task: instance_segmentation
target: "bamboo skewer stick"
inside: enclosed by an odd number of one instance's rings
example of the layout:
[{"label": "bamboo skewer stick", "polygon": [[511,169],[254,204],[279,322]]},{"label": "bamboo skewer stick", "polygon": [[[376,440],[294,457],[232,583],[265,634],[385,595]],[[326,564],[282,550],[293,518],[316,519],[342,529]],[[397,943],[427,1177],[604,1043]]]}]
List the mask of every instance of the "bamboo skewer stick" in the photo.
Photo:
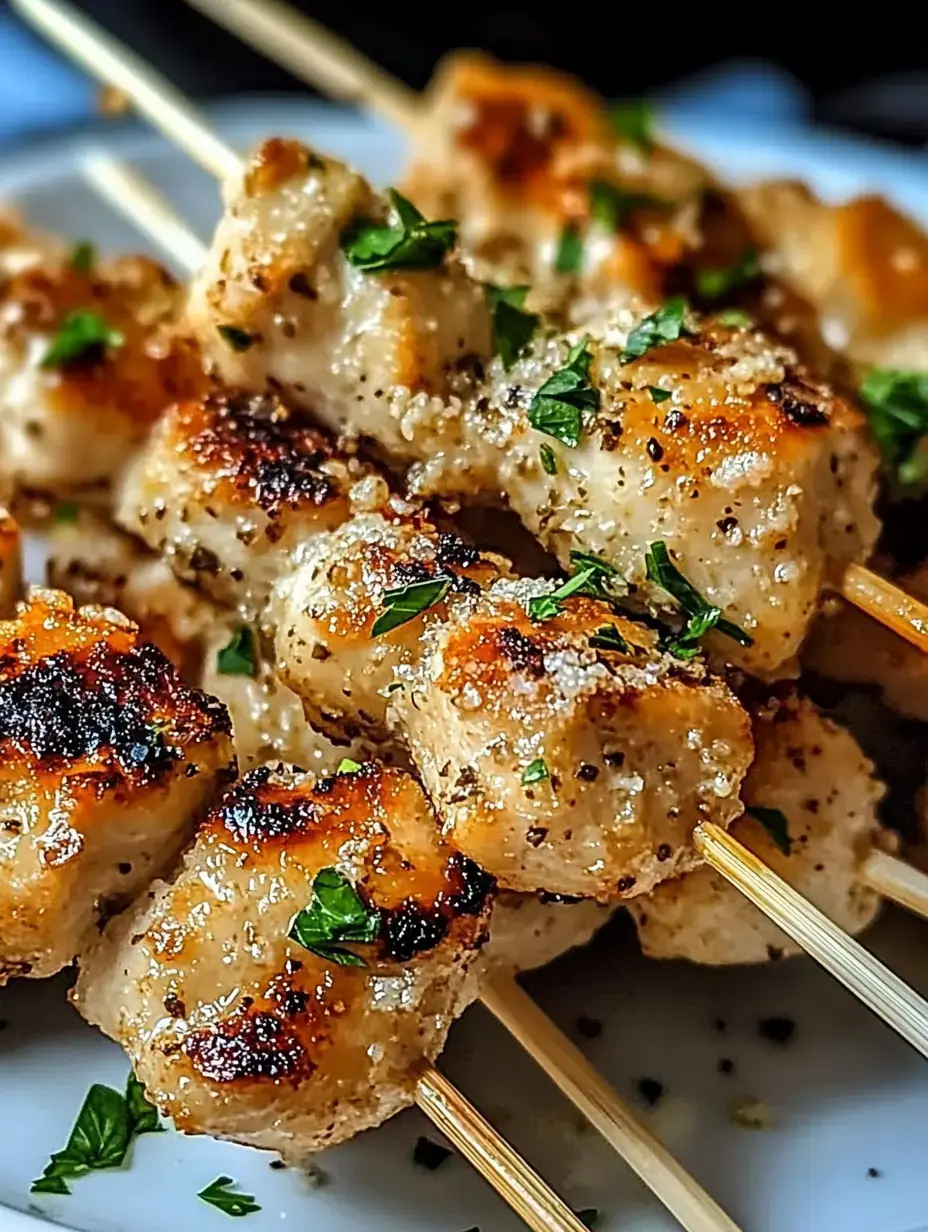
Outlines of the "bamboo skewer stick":
[{"label": "bamboo skewer stick", "polygon": [[908,594],[889,580],[860,565],[851,564],[845,572],[840,589],[844,598],[924,653],[928,653],[928,606]]},{"label": "bamboo skewer stick", "polygon": [[709,864],[739,890],[809,954],[924,1056],[928,1059],[928,1004],[916,992],[777,875],[732,836],[714,823],[701,823],[694,833],[697,848]]},{"label": "bamboo skewer stick", "polygon": [[[486,985],[480,998],[571,1101],[650,1188],[689,1232],[738,1232],[735,1224],[636,1118],[605,1080],[510,977],[497,976]],[[103,198],[173,257],[182,254],[189,273],[197,269],[205,256],[205,246],[158,191],[135,171],[103,151],[91,151],[83,167],[87,179]]]},{"label": "bamboo skewer stick", "polygon": [[861,881],[883,897],[928,920],[928,875],[908,863],[882,851],[873,851],[866,860],[862,872]]}]

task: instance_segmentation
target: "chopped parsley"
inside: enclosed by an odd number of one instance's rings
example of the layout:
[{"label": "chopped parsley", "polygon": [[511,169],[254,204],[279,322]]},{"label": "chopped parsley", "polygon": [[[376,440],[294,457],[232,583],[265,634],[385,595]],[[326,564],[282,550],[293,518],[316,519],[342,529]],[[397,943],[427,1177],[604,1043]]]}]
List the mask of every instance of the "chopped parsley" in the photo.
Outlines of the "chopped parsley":
[{"label": "chopped parsley", "polygon": [[343,758],[340,762],[336,771],[336,775],[340,775],[353,774],[359,772],[362,768],[361,764],[349,758]]},{"label": "chopped parsley", "polygon": [[487,284],[486,290],[490,305],[494,337],[494,349],[501,359],[504,369],[508,371],[529,344],[540,321],[539,315],[524,311],[524,303],[530,288],[524,284],[505,288]]},{"label": "chopped parsley", "polygon": [[647,390],[652,400],[655,404],[659,404],[671,398],[672,392],[653,385],[648,385]]},{"label": "chopped parsley", "polygon": [[125,1094],[103,1084],[93,1084],[88,1091],[64,1149],[52,1154],[42,1176],[32,1183],[31,1192],[62,1195],[71,1194],[67,1183],[92,1171],[118,1167],[123,1163],[133,1137],[148,1132],[158,1132],[162,1130],[156,1109],[147,1100],[141,1083],[130,1072]]},{"label": "chopped parsley", "polygon": [[603,558],[591,553],[572,550],[569,555],[570,573],[572,577],[582,571],[592,571],[592,575],[582,592],[592,597],[611,598],[610,592],[615,586],[624,584],[624,580],[618,569]]},{"label": "chopped parsley", "polygon": [[791,855],[791,838],[789,834],[788,821],[782,811],[776,808],[747,805],[745,810],[762,825],[770,837],[783,854],[787,856]]},{"label": "chopped parsley", "polygon": [[732,328],[745,328],[750,327],[752,323],[752,319],[749,313],[739,308],[727,308],[717,314],[716,319],[721,325]]},{"label": "chopped parsley", "polygon": [[218,673],[224,675],[240,675],[254,677],[256,669],[256,654],[255,637],[251,628],[243,625],[238,627],[233,633],[228,643],[218,651],[216,664]]},{"label": "chopped parsley", "polygon": [[901,489],[916,489],[928,482],[928,455],[918,447],[928,431],[928,373],[893,369],[873,369],[860,387],[860,394],[867,408],[871,433],[882,455],[885,467]]},{"label": "chopped parsley", "polygon": [[398,220],[395,224],[384,224],[365,219],[358,219],[348,227],[341,237],[341,247],[349,263],[356,268],[369,272],[401,270],[426,270],[438,267],[457,241],[457,223],[452,220],[440,220],[429,222],[409,200],[392,187],[389,196]]},{"label": "chopped parsley", "polygon": [[424,1136],[420,1136],[416,1141],[413,1152],[413,1163],[430,1171],[434,1171],[454,1155],[452,1150]]},{"label": "chopped parsley", "polygon": [[552,447],[544,441],[539,447],[539,453],[543,470],[549,475],[554,476],[558,471],[557,457]]},{"label": "chopped parsley", "polygon": [[241,353],[248,351],[258,340],[258,336],[236,326],[228,324],[217,325],[217,331],[221,337],[234,352]]},{"label": "chopped parsley", "polygon": [[70,266],[77,274],[87,275],[91,272],[96,262],[96,248],[92,242],[85,240],[76,243],[72,250],[70,257]]},{"label": "chopped parsley", "polygon": [[684,296],[675,296],[667,300],[653,313],[645,317],[629,334],[620,358],[622,363],[628,363],[641,357],[651,349],[677,340],[686,333],[685,319],[687,304]]},{"label": "chopped parsley", "polygon": [[310,904],[294,917],[289,932],[289,937],[317,956],[341,966],[363,967],[367,965],[363,958],[341,943],[348,942],[370,943],[376,940],[380,932],[382,918],[379,910],[369,907],[360,896],[350,881],[333,866],[319,871],[314,879]]},{"label": "chopped parsley", "polygon": [[719,300],[756,279],[761,273],[758,251],[754,246],[750,246],[744,253],[738,262],[728,267],[708,268],[698,269],[695,273],[695,283],[698,294],[705,300]]},{"label": "chopped parsley", "polygon": [[521,776],[521,785],[528,786],[546,780],[550,777],[547,765],[543,758],[535,758],[524,770]]},{"label": "chopped parsley", "polygon": [[652,107],[642,100],[633,100],[613,105],[610,114],[611,124],[617,135],[635,146],[643,153],[649,153],[655,144],[654,131],[654,113]]},{"label": "chopped parsley", "polygon": [[534,428],[551,436],[572,448],[578,447],[583,431],[584,415],[597,412],[600,402],[600,392],[589,384],[589,370],[593,358],[586,338],[570,349],[565,366],[553,373],[535,393],[528,410],[529,421]]},{"label": "chopped parsley", "polygon": [[582,267],[583,251],[583,239],[579,229],[573,222],[564,226],[560,234],[555,254],[554,267],[556,272],[560,274],[571,275],[579,273]]},{"label": "chopped parsley", "polygon": [[95,362],[102,358],[107,350],[117,349],[125,344],[125,337],[122,332],[113,328],[102,315],[92,309],[79,309],[69,313],[59,327],[40,362],[42,369],[60,369],[83,363]]},{"label": "chopped parsley", "polygon": [[439,574],[432,578],[385,590],[383,594],[383,610],[375,620],[372,630],[372,637],[378,637],[410,621],[442,600],[451,586],[453,580],[448,574]]},{"label": "chopped parsley", "polygon": [[606,231],[611,233],[621,231],[633,213],[641,209],[654,208],[666,208],[667,203],[651,194],[624,190],[605,180],[593,179],[589,186],[589,209],[591,220]]},{"label": "chopped parsley", "polygon": [[601,626],[596,630],[595,634],[590,637],[589,644],[591,648],[613,651],[626,654],[631,653],[632,649],[629,644],[619,631],[615,624]]},{"label": "chopped parsley", "polygon": [[198,1198],[229,1216],[240,1217],[260,1211],[262,1208],[256,1203],[253,1195],[231,1192],[231,1187],[236,1184],[232,1177],[220,1176],[197,1194]]},{"label": "chopped parsley", "polygon": [[598,572],[593,566],[579,571],[550,593],[530,599],[528,606],[528,614],[533,621],[540,622],[557,616],[563,609],[563,600],[575,594],[584,592],[590,593],[586,590]]},{"label": "chopped parsley", "polygon": [[682,659],[692,658],[698,651],[700,639],[713,628],[744,646],[753,645],[753,639],[737,625],[723,618],[720,609],[710,604],[673,564],[666,543],[656,540],[646,552],[646,570],[648,579],[672,596],[688,619],[684,631],[666,643],[665,648],[671,653]]},{"label": "chopped parsley", "polygon": [[56,523],[64,525],[72,525],[77,523],[79,516],[79,507],[75,501],[62,500],[56,503],[53,516]]}]

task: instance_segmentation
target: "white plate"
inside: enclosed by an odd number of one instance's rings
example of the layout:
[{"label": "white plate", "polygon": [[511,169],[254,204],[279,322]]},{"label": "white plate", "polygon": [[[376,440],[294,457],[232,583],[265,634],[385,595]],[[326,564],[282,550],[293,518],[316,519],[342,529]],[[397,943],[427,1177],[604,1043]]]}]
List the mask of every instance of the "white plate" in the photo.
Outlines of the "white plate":
[{"label": "white plate", "polygon": [[[911,1232],[928,1227],[928,1069],[909,1049],[817,968],[805,960],[756,970],[718,971],[646,963],[621,925],[586,950],[531,979],[530,988],[569,1032],[580,1013],[603,1020],[603,1034],[583,1047],[623,1094],[640,1103],[636,1083],[644,1076],[660,1079],[667,1093],[655,1111],[641,1110],[672,1149],[742,1225],[752,1232]],[[190,1232],[223,1227],[227,1217],[198,1201],[195,1193],[221,1173],[233,1176],[264,1208],[244,1225],[252,1232],[291,1227],[316,1232],[515,1232],[522,1226],[465,1163],[455,1158],[433,1174],[414,1167],[411,1150],[418,1134],[435,1132],[413,1111],[319,1160],[329,1182],[315,1189],[299,1172],[271,1170],[268,1156],[229,1145],[170,1133],[140,1139],[125,1170],[94,1174],[74,1184],[72,1197],[30,1197],[29,1187],[52,1151],[61,1147],[90,1081],[122,1085],[128,1067],[120,1051],[84,1026],[65,1002],[66,979],[19,983],[0,992],[0,1016],[10,1024],[0,1035],[0,1230],[36,1232],[36,1217],[90,1232]],[[442,1066],[576,1208],[598,1207],[602,1232],[657,1232],[677,1225],[591,1132],[486,1013],[476,1007],[456,1027]],[[928,171],[915,160],[860,143],[796,132],[714,131],[680,121],[677,127],[690,146],[730,175],[789,174],[806,177],[828,196],[878,186],[918,213],[928,205]],[[91,237],[111,249],[139,247],[138,238],[96,203],[74,172],[86,133],[11,157],[0,168],[0,191],[18,196],[37,222],[76,237]],[[223,109],[223,127],[241,145],[269,132],[292,132],[350,160],[381,182],[396,174],[401,149],[394,134],[330,109],[292,100],[239,103]],[[182,158],[133,128],[108,128],[107,140],[160,183],[205,233],[217,210],[215,187]],[[914,920],[890,913],[868,942],[909,980],[928,984],[928,930]],[[729,1118],[730,1105],[745,1094],[770,1103],[775,1127],[762,1133],[739,1128]],[[781,1048],[758,1037],[757,1021],[771,1014],[789,1015],[798,1023],[795,1041]],[[732,1077],[717,1070],[722,1057],[735,1061]]]}]

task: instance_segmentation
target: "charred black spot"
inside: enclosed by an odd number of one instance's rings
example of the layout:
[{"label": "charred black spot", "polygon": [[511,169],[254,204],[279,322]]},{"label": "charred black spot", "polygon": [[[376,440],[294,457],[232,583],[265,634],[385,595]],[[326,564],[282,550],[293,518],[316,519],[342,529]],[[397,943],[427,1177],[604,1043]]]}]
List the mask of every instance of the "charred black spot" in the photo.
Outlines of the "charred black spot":
[{"label": "charred black spot", "polygon": [[226,795],[215,811],[224,826],[235,839],[244,842],[264,841],[302,832],[319,820],[320,812],[319,805],[305,794],[294,794],[286,800],[264,799],[262,791],[270,779],[271,767],[265,766],[248,773]]},{"label": "charred black spot", "polygon": [[767,384],[766,389],[767,397],[780,408],[781,412],[793,423],[800,427],[813,427],[826,425],[829,421],[828,416],[819,404],[815,390],[798,379],[789,379],[779,384]]},{"label": "charred black spot", "polygon": [[443,568],[454,566],[465,568],[471,567],[479,561],[480,555],[478,549],[455,534],[443,533],[439,535],[436,563]]},{"label": "charred black spot", "polygon": [[221,570],[221,562],[215,552],[199,544],[190,555],[189,566],[194,572],[210,574],[214,576],[219,574]]},{"label": "charred black spot", "polygon": [[450,909],[457,915],[477,915],[482,910],[489,896],[495,888],[495,879],[473,861],[463,854],[455,853],[448,862],[448,877],[455,885],[455,889],[447,900]]},{"label": "charred black spot", "polygon": [[481,586],[473,579],[446,569],[450,574],[452,580],[450,589],[453,593],[462,594],[479,595],[481,592]]},{"label": "charred black spot", "polygon": [[183,1051],[201,1075],[214,1083],[230,1083],[239,1080],[270,1079],[296,1079],[309,1076],[314,1068],[299,1040],[276,1015],[268,1012],[251,1013],[246,1011],[212,1027],[194,1033],[184,1040]]},{"label": "charred black spot", "polygon": [[392,585],[397,587],[429,580],[436,575],[424,562],[412,560],[413,561],[400,561],[394,567],[392,575]]},{"label": "charred black spot", "polygon": [[544,656],[541,647],[514,627],[506,626],[500,630],[497,640],[509,663],[517,670],[526,672],[534,676],[542,676],[544,672]]},{"label": "charred black spot", "polygon": [[415,902],[410,901],[384,914],[381,939],[385,953],[397,962],[407,962],[417,954],[432,949],[444,939],[448,932],[451,919],[437,910],[427,911]]}]

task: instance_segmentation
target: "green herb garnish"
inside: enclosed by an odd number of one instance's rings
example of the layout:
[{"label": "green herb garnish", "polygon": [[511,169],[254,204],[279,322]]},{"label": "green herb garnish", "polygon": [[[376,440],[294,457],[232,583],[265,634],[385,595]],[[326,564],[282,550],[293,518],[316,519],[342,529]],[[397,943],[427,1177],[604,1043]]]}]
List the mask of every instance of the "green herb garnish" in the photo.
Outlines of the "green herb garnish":
[{"label": "green herb garnish", "polygon": [[589,210],[592,221],[610,233],[622,230],[633,213],[641,209],[666,208],[667,203],[651,194],[624,190],[608,181],[593,179],[589,186]]},{"label": "green herb garnish", "polygon": [[789,834],[788,821],[782,811],[776,808],[747,805],[745,810],[762,825],[781,852],[788,857],[791,853],[791,838]]},{"label": "green herb garnish", "polygon": [[589,644],[591,648],[618,652],[625,654],[632,654],[632,649],[615,624],[601,626],[590,639]]},{"label": "green herb garnish", "polygon": [[891,369],[873,369],[860,387],[860,394],[867,407],[870,431],[882,455],[885,468],[902,489],[916,489],[928,480],[928,455],[918,447],[928,431],[928,373]]},{"label": "green herb garnish", "polygon": [[634,100],[614,105],[611,110],[610,115],[612,126],[617,135],[634,145],[644,153],[649,153],[655,144],[654,135],[654,113],[652,107],[642,100]]},{"label": "green herb garnish", "polygon": [[457,241],[457,223],[452,220],[428,221],[409,200],[392,187],[388,193],[399,221],[391,226],[366,219],[358,219],[346,229],[341,238],[341,247],[350,265],[368,272],[399,270],[426,270],[438,267]]},{"label": "green herb garnish", "polygon": [[698,269],[695,273],[695,285],[700,296],[707,300],[718,300],[756,279],[761,273],[758,251],[754,246],[750,246],[735,265],[728,267]]},{"label": "green herb garnish", "polygon": [[487,284],[486,289],[490,304],[494,336],[494,349],[500,356],[504,369],[508,371],[528,345],[540,321],[540,316],[524,311],[524,303],[530,287],[522,285],[505,288]]},{"label": "green herb garnish", "polygon": [[92,242],[86,240],[77,242],[71,252],[70,261],[71,268],[78,274],[87,275],[91,272],[96,262],[96,248]]},{"label": "green herb garnish", "polygon": [[217,652],[217,672],[224,675],[240,675],[254,677],[256,669],[256,654],[255,637],[251,628],[247,626],[239,626],[233,633],[228,644]]},{"label": "green herb garnish", "polygon": [[546,780],[550,777],[547,765],[543,758],[537,758],[527,765],[522,773],[520,782],[524,786],[528,786]]},{"label": "green herb garnish", "polygon": [[718,313],[716,318],[719,324],[732,328],[745,328],[750,327],[752,323],[752,319],[749,313],[739,308],[727,308]]},{"label": "green herb garnish", "polygon": [[79,507],[75,501],[62,500],[56,503],[53,516],[56,523],[64,525],[72,525],[77,523],[79,516]]},{"label": "green herb garnish", "polygon": [[448,574],[438,574],[433,578],[411,583],[385,590],[383,594],[383,603],[384,609],[376,619],[372,629],[372,637],[378,637],[410,621],[442,600],[451,586],[453,580]]},{"label": "green herb garnish", "polygon": [[570,572],[571,578],[584,571],[592,571],[590,579],[582,592],[592,597],[610,599],[610,588],[617,584],[623,584],[624,580],[618,570],[606,560],[594,554],[573,550],[569,553]]},{"label": "green herb garnish", "polygon": [[620,357],[621,363],[628,363],[641,357],[653,348],[677,340],[686,333],[685,319],[687,304],[684,296],[676,296],[669,299],[653,313],[646,317],[630,333]]},{"label": "green herb garnish", "polygon": [[341,966],[363,967],[367,965],[363,958],[344,946],[344,942],[370,943],[376,940],[380,931],[382,919],[380,911],[367,905],[347,878],[334,867],[321,869],[315,877],[309,906],[295,915],[288,936],[317,956]]},{"label": "green herb garnish", "polygon": [[130,1070],[124,1095],[131,1135],[138,1136],[145,1133],[164,1132],[166,1127],[161,1124],[157,1108],[147,1099],[144,1086]]},{"label": "green herb garnish", "polygon": [[237,1183],[232,1178],[227,1176],[220,1176],[198,1193],[197,1197],[229,1216],[242,1217],[262,1209],[255,1201],[253,1195],[232,1193],[229,1188]]},{"label": "green herb garnish", "polygon": [[535,393],[528,410],[529,421],[534,428],[549,435],[574,448],[578,446],[582,435],[584,413],[595,413],[599,408],[600,392],[589,384],[589,370],[593,358],[585,338],[570,350],[564,367],[556,371]]},{"label": "green herb garnish", "polygon": [[543,470],[549,475],[555,475],[558,471],[557,457],[552,447],[543,441],[539,448],[539,452]]},{"label": "green herb garnish", "polygon": [[598,573],[592,566],[579,571],[550,593],[530,599],[528,606],[528,614],[533,621],[540,622],[557,616],[563,609],[563,600],[575,594],[589,592],[588,588]]},{"label": "green herb garnish", "polygon": [[652,400],[655,404],[659,404],[671,398],[672,392],[650,384],[647,389]]},{"label": "green herb garnish", "polygon": [[125,335],[120,331],[112,328],[103,316],[93,310],[79,309],[68,314],[50,343],[39,365],[44,369],[61,369],[77,364],[95,362],[102,358],[106,351],[119,348],[125,344]]},{"label": "green herb garnish", "polygon": [[554,267],[556,272],[560,274],[571,275],[578,274],[582,268],[583,250],[583,240],[580,230],[576,225],[571,223],[564,226],[560,234],[555,255]]},{"label": "green herb garnish", "polygon": [[658,541],[650,545],[646,555],[647,578],[672,596],[688,619],[687,625],[683,633],[668,643],[667,649],[681,657],[691,657],[696,652],[693,648],[698,641],[709,629],[714,628],[744,646],[753,645],[753,639],[737,625],[721,617],[721,610],[709,603],[687,579],[673,563],[665,542]]},{"label": "green herb garnish", "polygon": [[340,762],[336,771],[336,775],[340,775],[353,774],[359,772],[362,768],[361,764],[349,758],[343,758]]},{"label": "green herb garnish", "polygon": [[88,1091],[64,1150],[53,1153],[41,1177],[32,1183],[31,1193],[70,1194],[67,1182],[80,1177],[91,1171],[117,1167],[123,1163],[132,1135],[132,1127],[126,1100],[120,1092],[101,1084],[93,1084]]}]

